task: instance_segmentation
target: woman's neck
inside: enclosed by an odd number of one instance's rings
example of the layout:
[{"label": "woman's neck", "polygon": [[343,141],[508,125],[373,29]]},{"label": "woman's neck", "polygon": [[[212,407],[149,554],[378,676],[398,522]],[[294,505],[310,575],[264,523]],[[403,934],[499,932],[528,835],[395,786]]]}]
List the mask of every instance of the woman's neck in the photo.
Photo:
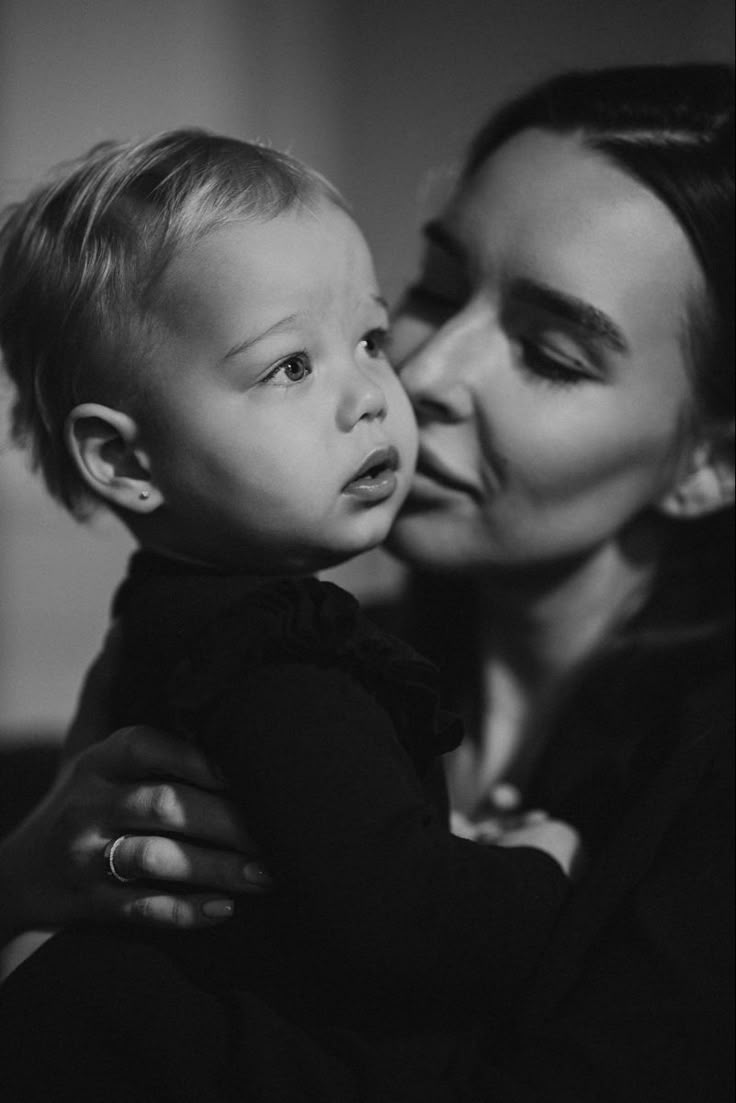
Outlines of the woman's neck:
[{"label": "woman's neck", "polygon": [[466,778],[475,792],[466,791],[461,804],[475,807],[497,782],[509,780],[522,787],[543,745],[561,691],[575,671],[609,638],[618,625],[629,619],[646,602],[657,561],[657,541],[638,533],[634,544],[629,539],[600,547],[593,554],[551,570],[485,577],[477,586],[479,634],[477,640],[479,663],[476,701],[471,713],[474,717],[474,738],[463,754],[473,758],[465,763]]},{"label": "woman's neck", "polygon": [[650,592],[659,557],[660,539],[656,525],[641,521],[636,529],[572,561],[536,571],[527,569],[488,576],[478,582],[480,653],[483,666],[500,662],[515,672],[516,678],[532,692],[548,688],[568,675],[598,649],[618,626],[628,620],[643,606]]}]

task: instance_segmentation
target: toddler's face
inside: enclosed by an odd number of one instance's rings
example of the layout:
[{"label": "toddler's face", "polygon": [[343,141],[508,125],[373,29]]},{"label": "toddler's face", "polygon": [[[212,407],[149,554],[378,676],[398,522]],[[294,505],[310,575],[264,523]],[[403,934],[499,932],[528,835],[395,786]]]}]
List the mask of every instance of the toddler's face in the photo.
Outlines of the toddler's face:
[{"label": "toddler's face", "polygon": [[409,402],[384,352],[386,308],[379,294],[370,254],[360,231],[346,213],[324,199],[311,208],[295,208],[269,221],[236,221],[219,228],[176,257],[166,273],[156,311],[161,333],[156,359],[150,415],[143,427],[154,480],[164,496],[160,517],[166,521],[170,551],[269,573],[314,571],[368,549],[384,539],[407,492],[416,456],[416,427]]}]

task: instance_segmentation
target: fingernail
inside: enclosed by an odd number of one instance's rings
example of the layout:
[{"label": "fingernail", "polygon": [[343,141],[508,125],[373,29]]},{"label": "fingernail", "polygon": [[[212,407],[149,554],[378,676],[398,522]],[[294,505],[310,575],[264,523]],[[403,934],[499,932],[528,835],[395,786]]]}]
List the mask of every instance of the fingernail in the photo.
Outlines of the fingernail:
[{"label": "fingernail", "polygon": [[205,902],[202,906],[202,912],[207,918],[214,919],[225,919],[231,917],[234,912],[234,901],[226,899],[216,899]]},{"label": "fingernail", "polygon": [[246,882],[255,885],[267,887],[272,885],[272,879],[263,867],[259,864],[255,862],[248,862],[243,868],[243,874]]}]

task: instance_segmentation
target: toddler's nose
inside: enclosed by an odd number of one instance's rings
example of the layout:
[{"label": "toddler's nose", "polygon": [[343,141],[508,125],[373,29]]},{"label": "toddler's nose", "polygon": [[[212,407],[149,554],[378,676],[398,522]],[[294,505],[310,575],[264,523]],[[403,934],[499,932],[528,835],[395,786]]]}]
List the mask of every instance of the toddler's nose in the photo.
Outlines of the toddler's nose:
[{"label": "toddler's nose", "polygon": [[388,410],[386,395],[380,384],[367,372],[356,367],[344,386],[338,410],[338,417],[341,428],[350,429],[361,420],[384,420]]}]

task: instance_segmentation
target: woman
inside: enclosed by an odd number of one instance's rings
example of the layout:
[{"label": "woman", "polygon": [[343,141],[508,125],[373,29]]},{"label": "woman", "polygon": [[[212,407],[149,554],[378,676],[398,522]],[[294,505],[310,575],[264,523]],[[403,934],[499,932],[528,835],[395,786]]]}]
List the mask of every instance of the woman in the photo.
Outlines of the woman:
[{"label": "woman", "polygon": [[[392,351],[418,415],[423,448],[413,496],[392,537],[395,550],[420,568],[410,628],[420,645],[438,655],[473,736],[449,770],[453,802],[474,827],[516,799],[576,823],[588,846],[588,868],[503,1039],[494,1036],[476,1076],[475,1097],[514,1100],[722,1099],[728,1089],[725,960],[729,942],[724,889],[733,866],[725,854],[731,666],[727,647],[732,561],[733,397],[733,89],[731,72],[715,65],[578,74],[545,84],[499,113],[475,140],[454,197],[428,229],[423,275],[398,308]],[[35,816],[4,844],[1,869],[14,901],[8,927],[111,915],[199,926],[227,911],[230,895],[263,876],[242,832],[203,764],[160,735],[133,730],[82,753]],[[187,896],[148,885],[104,882],[106,844],[129,833],[115,849],[112,873],[219,888]],[[159,837],[161,829],[187,835],[183,842]]]}]

